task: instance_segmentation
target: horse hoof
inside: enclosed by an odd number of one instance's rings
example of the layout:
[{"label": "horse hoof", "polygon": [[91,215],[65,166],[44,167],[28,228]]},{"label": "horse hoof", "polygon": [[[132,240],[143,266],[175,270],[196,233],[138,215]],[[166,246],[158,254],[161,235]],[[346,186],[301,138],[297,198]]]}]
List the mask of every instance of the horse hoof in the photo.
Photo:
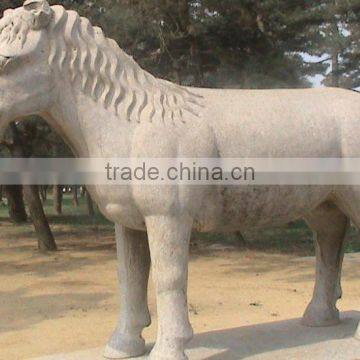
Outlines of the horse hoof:
[{"label": "horse hoof", "polygon": [[188,360],[188,358],[185,354],[184,352],[180,352],[172,353],[174,352],[169,353],[168,351],[160,351],[156,349],[153,349],[150,354],[149,356],[149,360]]},{"label": "horse hoof", "polygon": [[107,345],[104,351],[104,352],[103,356],[107,359],[127,359],[136,357],[140,357],[146,353],[145,349],[140,349],[137,351],[124,351],[113,349],[111,346]]},{"label": "horse hoof", "polygon": [[325,327],[338,325],[340,322],[339,312],[336,308],[332,308],[326,307],[310,304],[306,310],[302,319],[302,325],[310,327]]},{"label": "horse hoof", "polygon": [[135,338],[137,339],[128,338],[122,334],[118,334],[114,333],[110,341],[106,347],[104,351],[104,357],[108,359],[125,359],[137,357],[144,355],[146,353],[145,342],[142,338]]},{"label": "horse hoof", "polygon": [[360,321],[356,332],[354,337],[356,338],[354,339],[360,340]]}]

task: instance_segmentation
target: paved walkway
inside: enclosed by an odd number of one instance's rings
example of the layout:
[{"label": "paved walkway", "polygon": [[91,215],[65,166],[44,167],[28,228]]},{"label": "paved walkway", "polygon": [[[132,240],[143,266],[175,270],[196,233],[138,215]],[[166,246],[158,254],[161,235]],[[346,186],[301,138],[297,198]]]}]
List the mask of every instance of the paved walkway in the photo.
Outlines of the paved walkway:
[{"label": "paved walkway", "polygon": [[[270,323],[210,332],[197,335],[190,345],[187,353],[190,360],[236,360],[240,359],[263,360],[287,360],[291,359],[312,360],[322,360],[326,359],[339,360],[360,360],[360,340],[353,338],[360,319],[360,312],[355,311],[342,314],[343,321],[339,326],[324,328],[308,328],[301,326],[298,319]],[[62,354],[38,358],[32,360],[103,360],[102,349],[98,348],[69,354]],[[146,357],[136,358],[144,360]]]}]

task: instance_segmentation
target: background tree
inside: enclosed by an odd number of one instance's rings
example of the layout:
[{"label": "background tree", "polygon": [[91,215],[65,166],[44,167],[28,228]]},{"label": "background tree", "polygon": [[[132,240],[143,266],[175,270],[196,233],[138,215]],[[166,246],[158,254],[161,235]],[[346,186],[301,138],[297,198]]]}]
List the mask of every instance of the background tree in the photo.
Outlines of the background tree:
[{"label": "background tree", "polygon": [[[328,79],[331,68],[330,58],[338,59],[339,67],[335,72],[343,76],[340,85],[350,89],[359,85],[359,0],[255,0],[157,0],[95,0],[93,1],[61,1],[65,5],[76,9],[82,14],[90,18],[94,24],[100,25],[108,36],[112,37],[146,69],[158,76],[184,84],[197,86],[255,88],[296,87],[312,86],[308,77],[321,74]],[[305,54],[321,57],[319,61],[309,62]],[[328,85],[334,82],[324,81]]]},{"label": "background tree", "polygon": [[[339,85],[348,88],[360,86],[359,69],[359,20],[360,8],[358,0],[214,0],[55,0],[49,2],[62,4],[66,7],[78,10],[80,14],[91,19],[93,24],[101,26],[109,37],[113,38],[146,69],[158,76],[184,84],[200,86],[254,88],[297,87],[311,86],[309,76],[324,75],[326,85]],[[0,14],[5,8],[20,6],[23,1],[5,0],[0,3]],[[305,54],[321,57],[319,61],[309,62]]]},{"label": "background tree", "polygon": [[[30,215],[38,238],[38,248],[41,250],[56,250],[56,244],[45,214],[43,208],[40,198],[38,186],[32,185],[24,185],[22,188],[24,197],[28,206]],[[9,129],[9,135],[12,139],[12,143],[6,142],[10,153],[12,157],[28,157],[33,155],[33,140],[37,138],[36,133],[37,135],[38,128],[35,123],[29,119],[28,121],[21,124],[22,125],[11,123]],[[23,205],[23,197],[15,199],[16,203],[15,205],[19,210]]]},{"label": "background tree", "polygon": [[62,214],[62,206],[63,196],[62,189],[62,185],[56,185],[58,184],[54,185],[53,186],[53,206],[55,213],[59,215]]},{"label": "background tree", "polygon": [[7,204],[10,218],[12,222],[20,224],[27,221],[27,214],[25,208],[24,200],[23,195],[23,187],[20,185],[4,185],[6,200],[7,198]]},{"label": "background tree", "polygon": [[79,206],[78,193],[78,187],[77,185],[73,185],[71,190],[72,190],[73,200],[73,204],[76,208],[77,207]]},{"label": "background tree", "polygon": [[90,217],[94,217],[95,215],[95,211],[93,201],[90,194],[86,189],[85,191],[88,214]]}]

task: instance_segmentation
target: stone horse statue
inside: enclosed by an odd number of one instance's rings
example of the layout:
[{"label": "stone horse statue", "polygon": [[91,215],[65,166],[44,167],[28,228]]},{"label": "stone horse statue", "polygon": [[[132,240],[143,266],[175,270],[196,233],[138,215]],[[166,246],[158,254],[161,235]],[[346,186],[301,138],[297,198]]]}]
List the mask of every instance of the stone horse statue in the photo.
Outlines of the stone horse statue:
[{"label": "stone horse statue", "polygon": [[[2,130],[12,121],[31,114],[39,114],[60,134],[79,157],[203,158],[308,157],[360,157],[360,97],[354,92],[336,89],[278,90],[216,90],[182,87],[154,77],[142,69],[97,27],[73,11],[67,11],[61,6],[49,6],[46,0],[27,0],[22,7],[6,11],[0,22],[0,120]],[[304,218],[316,233],[316,282],[313,296],[302,321],[309,326],[325,326],[337,324],[340,316],[335,304],[341,295],[340,279],[345,231],[350,218],[360,228],[360,188],[355,186],[160,186],[93,186],[89,190],[105,216],[115,223],[121,285],[121,313],[118,325],[105,350],[105,357],[117,359],[139,356],[145,353],[145,343],[141,335],[143,328],[151,324],[147,303],[147,286],[151,259],[157,298],[158,337],[149,358],[156,360],[174,360],[187,359],[183,349],[193,334],[188,318],[187,291],[189,240],[192,229],[203,231],[235,231]]]}]

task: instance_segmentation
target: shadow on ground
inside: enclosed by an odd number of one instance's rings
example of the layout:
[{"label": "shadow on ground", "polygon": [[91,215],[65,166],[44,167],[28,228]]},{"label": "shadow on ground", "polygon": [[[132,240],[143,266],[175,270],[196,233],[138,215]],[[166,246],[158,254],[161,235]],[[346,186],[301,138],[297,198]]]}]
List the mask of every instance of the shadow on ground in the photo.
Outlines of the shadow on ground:
[{"label": "shadow on ground", "polygon": [[[28,295],[26,287],[14,291],[0,292],[0,304],[7,308],[11,305],[13,312],[7,313],[0,311],[1,320],[0,325],[0,334],[9,331],[16,331],[32,327],[41,322],[48,319],[55,319],[70,316],[68,312],[73,312],[86,316],[86,312],[92,309],[100,306],[101,302],[107,299],[111,294],[104,292],[94,292],[90,297],[88,293],[75,292],[66,294],[60,293],[55,293],[47,295]],[[79,284],[75,281],[73,285],[74,290],[78,289]]]},{"label": "shadow on ground", "polygon": [[[340,325],[332,327],[322,328],[309,328],[302,326],[299,319],[294,319],[223,330],[209,332],[197,335],[190,345],[190,349],[202,348],[219,350],[218,354],[207,356],[202,359],[221,360],[235,360],[242,359],[282,349],[286,349],[305,346],[314,344],[325,343],[332,340],[337,340],[352,339],[356,331],[357,326],[360,319],[360,312],[356,311],[342,313],[342,321]],[[360,341],[357,348],[360,350]]]},{"label": "shadow on ground", "polygon": [[[354,338],[358,322],[360,321],[360,312],[356,311],[342,313],[342,322],[338,326],[323,328],[308,328],[301,325],[299,319],[294,319],[248,326],[224,330],[213,331],[197,335],[191,343],[187,351],[190,360],[238,360],[243,359],[262,360],[315,359],[338,359],[347,360],[360,358],[360,342]],[[99,348],[68,354],[61,354],[38,358],[32,360],[101,360],[103,349]],[[135,359],[146,360],[147,356]]]}]

